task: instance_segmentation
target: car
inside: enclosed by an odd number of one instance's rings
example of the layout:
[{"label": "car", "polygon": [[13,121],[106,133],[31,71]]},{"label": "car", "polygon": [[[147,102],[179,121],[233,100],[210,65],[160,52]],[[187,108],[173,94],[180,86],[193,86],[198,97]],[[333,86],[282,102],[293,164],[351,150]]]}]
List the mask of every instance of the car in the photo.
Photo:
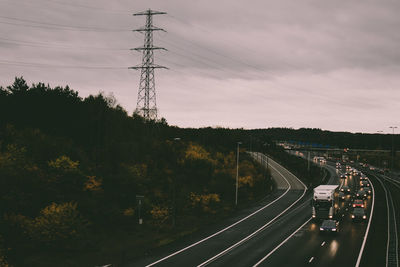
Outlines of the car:
[{"label": "car", "polygon": [[320,232],[339,232],[339,222],[335,220],[324,220],[321,225],[320,228]]},{"label": "car", "polygon": [[362,180],[364,181],[360,181],[361,188],[362,187],[366,186],[369,187],[370,185],[370,184],[368,180]]},{"label": "car", "polygon": [[359,199],[355,199],[352,205],[353,208],[360,207],[360,208],[364,208],[364,204],[363,200]]},{"label": "car", "polygon": [[368,186],[363,186],[359,189],[364,191],[368,194],[372,194],[370,193],[372,192],[370,187]]},{"label": "car", "polygon": [[356,196],[357,199],[362,199],[367,197],[367,192],[366,192],[362,190],[358,190],[355,196]]},{"label": "car", "polygon": [[364,180],[368,180],[368,177],[366,175],[362,174],[360,177],[360,181]]},{"label": "car", "polygon": [[347,186],[342,186],[340,190],[342,192],[346,193],[350,193],[351,191],[349,187]]},{"label": "car", "polygon": [[344,192],[339,192],[339,196],[338,194],[339,200],[345,200],[346,195],[345,194]]},{"label": "car", "polygon": [[353,221],[357,221],[362,220],[360,221],[366,220],[367,217],[365,212],[363,208],[354,208],[352,213],[351,216],[351,217]]},{"label": "car", "polygon": [[340,179],[346,179],[348,177],[344,174],[343,173],[340,177]]}]

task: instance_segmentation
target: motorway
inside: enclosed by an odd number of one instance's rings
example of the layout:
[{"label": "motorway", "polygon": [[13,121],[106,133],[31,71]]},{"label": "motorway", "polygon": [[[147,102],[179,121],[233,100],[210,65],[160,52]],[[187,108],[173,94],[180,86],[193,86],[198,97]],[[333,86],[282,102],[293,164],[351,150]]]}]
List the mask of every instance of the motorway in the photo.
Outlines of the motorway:
[{"label": "motorway", "polygon": [[374,216],[371,225],[371,229],[365,251],[365,256],[361,262],[361,266],[376,266],[399,267],[399,249],[398,234],[400,230],[400,181],[392,177],[367,170],[365,170],[373,184],[375,188],[376,202]]},{"label": "motorway", "polygon": [[[308,223],[276,252],[260,264],[260,266],[356,266],[368,222],[356,223],[352,223],[349,212],[351,209],[349,195],[345,202],[341,202],[342,218],[340,222],[340,232],[335,235],[319,233],[319,225],[313,222]],[[352,179],[356,178],[348,178],[345,184],[350,186],[354,192],[356,184]],[[368,215],[371,211],[371,196],[369,200],[364,201],[368,208]]]},{"label": "motorway", "polygon": [[[349,212],[350,196],[341,204],[342,216],[340,233],[336,235],[324,235],[319,233],[319,226],[311,221],[311,203],[312,191],[307,189],[305,185],[292,174],[270,158],[268,162],[271,173],[279,188],[276,193],[255,207],[242,213],[239,217],[230,219],[218,228],[198,236],[177,242],[132,262],[126,266],[284,266],[356,266],[361,260],[361,250],[368,222],[352,223]],[[323,165],[331,174],[328,184],[334,184],[349,185],[354,191],[357,183],[351,178],[340,181],[338,177],[339,172],[333,167],[329,165]],[[368,214],[371,214],[372,197],[364,201],[368,208]],[[254,157],[266,164],[266,156],[259,154],[253,154]],[[366,263],[361,266],[385,266],[383,265],[370,265]]]}]

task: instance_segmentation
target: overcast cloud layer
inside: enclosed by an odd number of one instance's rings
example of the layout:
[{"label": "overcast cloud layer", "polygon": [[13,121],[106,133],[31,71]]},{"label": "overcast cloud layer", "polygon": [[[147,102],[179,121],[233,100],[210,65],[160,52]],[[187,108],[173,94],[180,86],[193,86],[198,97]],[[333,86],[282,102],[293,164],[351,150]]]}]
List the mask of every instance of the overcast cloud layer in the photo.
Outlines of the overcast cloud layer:
[{"label": "overcast cloud layer", "polygon": [[6,86],[12,83],[15,76],[23,76],[30,83],[43,82],[62,86],[69,85],[83,96],[103,91],[106,95],[112,93],[130,114],[135,109],[140,72],[126,69],[141,62],[141,54],[128,49],[143,45],[143,35],[130,30],[144,26],[145,17],[131,15],[149,8],[169,13],[154,16],[154,24],[168,31],[154,34],[154,45],[166,47],[169,52],[156,52],[155,63],[167,66],[171,70],[156,70],[157,104],[161,115],[171,124],[186,127],[218,126],[252,128],[283,127],[312,127],[330,130],[374,133],[378,131],[390,132],[388,126],[399,125],[400,97],[400,1],[345,0],[331,1],[312,0],[294,1],[285,0],[273,1],[220,0],[184,1],[152,0],[148,1],[116,0],[0,0],[0,85]]}]

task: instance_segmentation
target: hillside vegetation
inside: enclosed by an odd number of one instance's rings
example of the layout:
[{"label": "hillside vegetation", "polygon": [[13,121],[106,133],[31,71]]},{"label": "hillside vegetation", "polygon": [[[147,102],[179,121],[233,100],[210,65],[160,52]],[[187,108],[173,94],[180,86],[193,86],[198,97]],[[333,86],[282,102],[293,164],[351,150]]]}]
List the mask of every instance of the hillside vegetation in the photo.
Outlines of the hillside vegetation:
[{"label": "hillside vegetation", "polygon": [[[165,120],[155,121],[145,121],[139,116],[129,116],[113,97],[100,94],[83,98],[68,87],[51,87],[42,83],[27,85],[23,78],[16,78],[14,83],[6,88],[0,88],[0,204],[0,260],[16,266],[91,266],[109,263],[120,263],[132,257],[140,255],[147,249],[168,243],[181,236],[188,234],[235,211],[234,205],[236,170],[236,143],[239,139],[237,135],[217,134],[204,135],[206,143],[181,133],[180,128],[168,126]],[[239,180],[239,204],[243,206],[267,195],[272,185],[269,174],[257,164],[242,149],[241,154]],[[142,196],[140,210],[137,196]],[[138,225],[139,213],[144,222]]]},{"label": "hillside vegetation", "polygon": [[[274,188],[269,172],[256,163],[245,151],[256,151],[267,153],[294,173],[310,188],[317,186],[326,174],[322,168],[312,164],[309,169],[306,160],[288,154],[274,144],[276,140],[294,140],[348,148],[387,148],[391,146],[391,135],[379,136],[368,134],[337,133],[315,129],[298,129],[276,128],[251,130],[219,128],[186,129],[168,125],[165,119],[154,121],[146,121],[134,114],[130,116],[117,102],[114,97],[101,94],[81,98],[77,92],[68,87],[54,87],[40,83],[29,86],[22,77],[15,79],[14,84],[0,90],[0,266],[92,266],[110,263],[119,264],[141,255],[150,249],[167,244],[179,238],[206,227],[267,196]],[[241,141],[239,172],[239,206],[235,208],[236,146]],[[370,155],[361,155],[373,163],[374,157]],[[384,154],[378,161],[389,160]],[[395,167],[400,161],[395,158]],[[143,219],[143,224],[139,224],[139,218]]]}]

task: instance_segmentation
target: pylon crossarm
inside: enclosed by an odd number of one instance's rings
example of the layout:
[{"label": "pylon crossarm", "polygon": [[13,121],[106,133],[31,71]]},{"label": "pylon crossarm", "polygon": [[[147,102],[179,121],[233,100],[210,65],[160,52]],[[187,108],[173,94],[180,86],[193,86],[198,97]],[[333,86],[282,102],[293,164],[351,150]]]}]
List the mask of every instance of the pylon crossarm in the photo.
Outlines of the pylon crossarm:
[{"label": "pylon crossarm", "polygon": [[168,51],[168,50],[162,47],[140,47],[136,48],[129,49],[132,50],[140,51],[143,50],[163,50]]},{"label": "pylon crossarm", "polygon": [[144,66],[140,65],[140,66],[129,67],[128,69],[137,69],[135,70],[140,69],[170,69],[164,66],[156,65]]},{"label": "pylon crossarm", "polygon": [[149,9],[150,10],[148,10],[141,12],[140,12],[133,14],[133,16],[146,15],[152,15],[167,14],[166,12],[162,12]]},{"label": "pylon crossarm", "polygon": [[136,32],[141,32],[156,31],[160,31],[167,32],[164,29],[156,27],[152,27],[150,28],[141,28],[133,30],[131,31]]}]

